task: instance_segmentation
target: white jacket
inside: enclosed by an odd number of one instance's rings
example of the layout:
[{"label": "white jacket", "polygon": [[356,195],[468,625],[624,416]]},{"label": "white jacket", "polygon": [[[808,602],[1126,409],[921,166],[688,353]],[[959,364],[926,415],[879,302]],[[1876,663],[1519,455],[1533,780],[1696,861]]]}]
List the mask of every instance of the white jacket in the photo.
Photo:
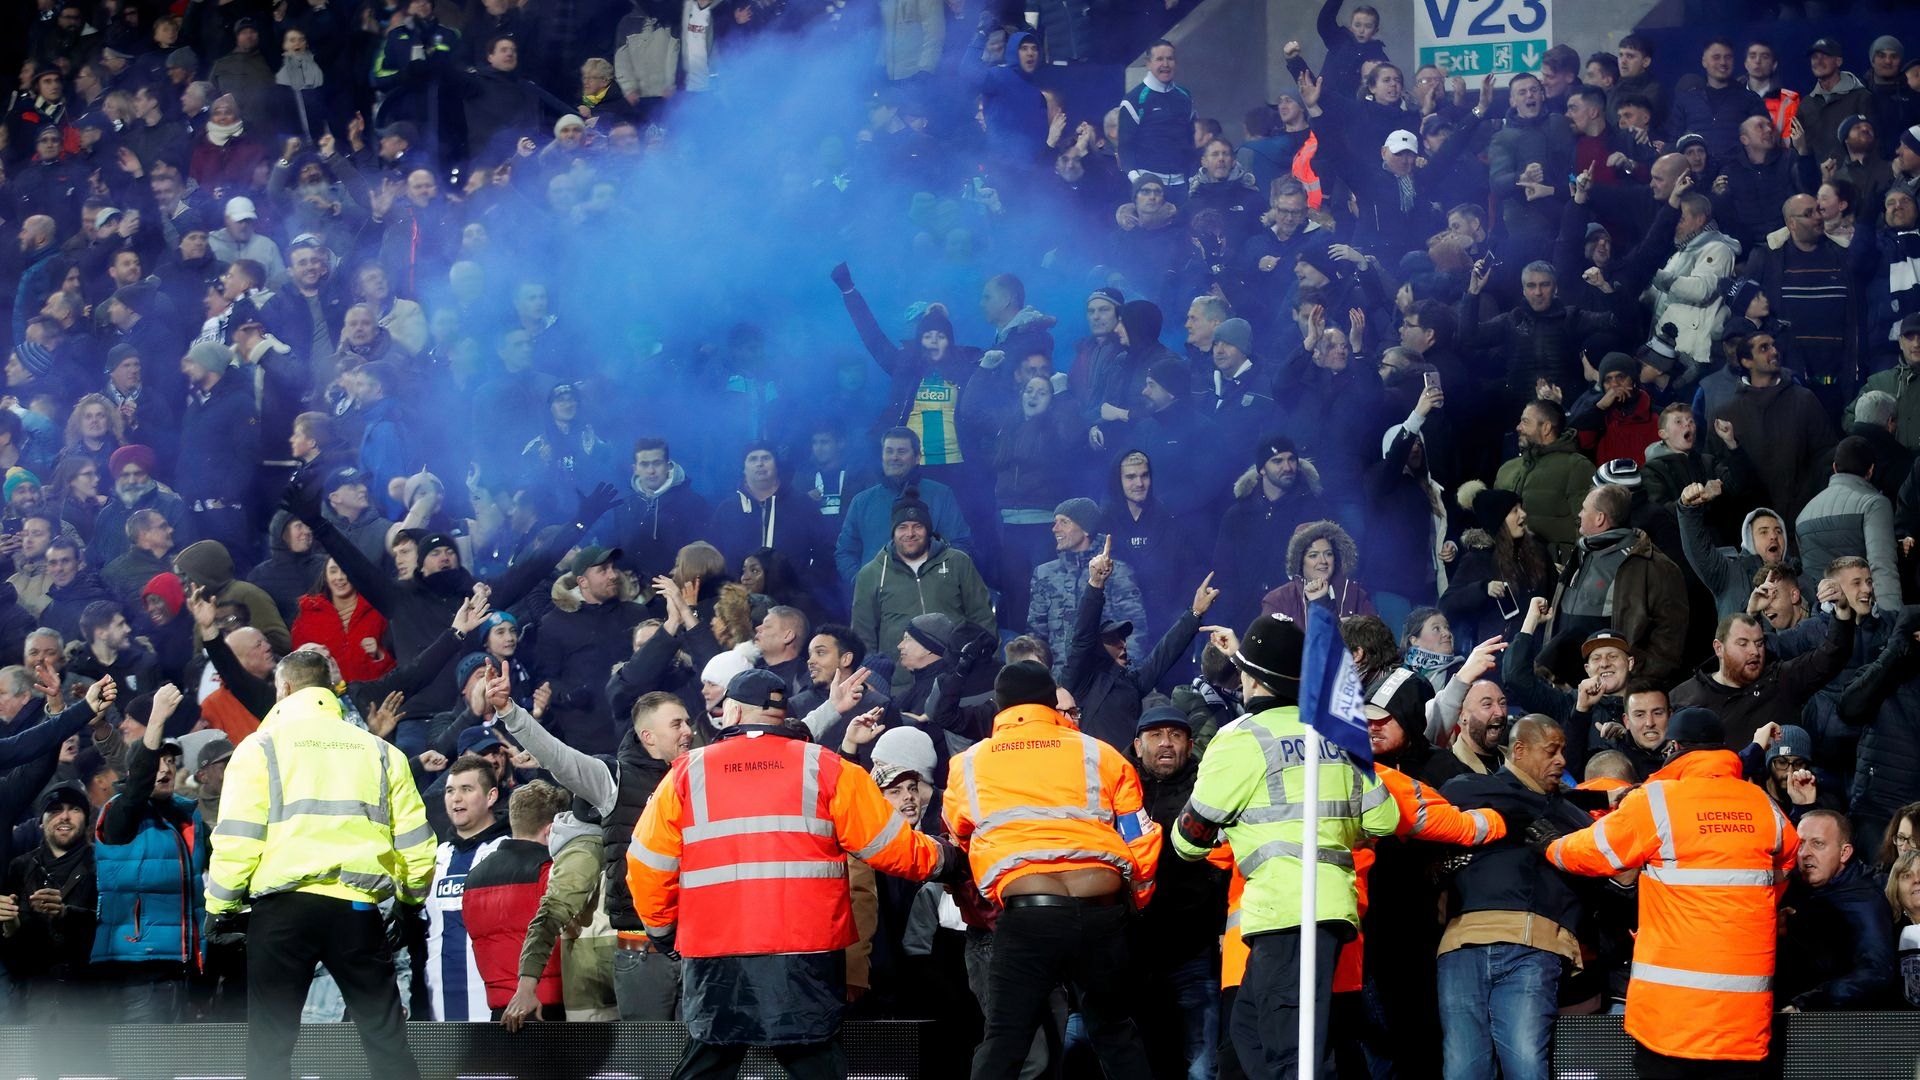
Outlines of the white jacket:
[{"label": "white jacket", "polygon": [[1734,263],[1740,252],[1740,244],[1710,225],[1680,248],[1655,275],[1642,301],[1652,305],[1654,328],[1671,321],[1678,331],[1676,350],[1699,359],[1713,355],[1710,349],[1728,312],[1721,294],[1721,283],[1732,274]]}]

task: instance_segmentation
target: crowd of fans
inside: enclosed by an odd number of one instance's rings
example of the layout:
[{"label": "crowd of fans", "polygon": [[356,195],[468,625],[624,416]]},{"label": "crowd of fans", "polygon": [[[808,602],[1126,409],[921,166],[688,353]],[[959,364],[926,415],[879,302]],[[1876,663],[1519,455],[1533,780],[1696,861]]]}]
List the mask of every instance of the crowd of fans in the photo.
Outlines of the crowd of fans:
[{"label": "crowd of fans", "polygon": [[[273,706],[272,668],[291,649],[324,649],[353,716],[406,752],[443,844],[426,926],[394,920],[416,1017],[673,1018],[672,962],[636,949],[622,862],[638,805],[674,757],[704,740],[731,676],[761,666],[788,681],[794,721],[866,768],[909,821],[936,830],[947,758],[991,729],[990,685],[1002,659],[1048,663],[1080,727],[1133,756],[1155,821],[1172,824],[1211,736],[1239,713],[1230,634],[1258,615],[1332,608],[1366,684],[1378,758],[1432,784],[1509,769],[1546,796],[1639,784],[1661,767],[1670,711],[1712,709],[1759,784],[1809,839],[1784,910],[1776,1003],[1803,1010],[1920,1006],[1920,605],[1920,248],[1920,64],[1897,38],[1714,38],[1698,56],[1664,54],[1639,33],[1585,57],[1563,44],[1503,88],[1393,62],[1375,9],[1329,1],[1278,102],[1194,100],[1177,77],[1189,59],[1161,40],[1123,99],[1085,101],[1063,74],[1116,31],[1080,3],[883,0],[874,12],[797,0],[187,0],[39,0],[3,17],[27,53],[0,132],[0,213],[20,241],[0,262],[11,307],[0,429],[0,723],[1,916],[9,1014],[33,1023],[75,1000],[124,1023],[244,1016],[242,944],[200,939],[201,891],[227,757]],[[1631,890],[1564,877],[1523,846],[1494,857],[1388,839],[1332,1030],[1340,1053],[1421,1075],[1479,1075],[1455,1042],[1493,1039],[1506,1076],[1544,1075],[1545,1017],[1617,1004],[1633,946]],[[935,1020],[941,1045],[972,1046],[994,913],[972,896],[880,878],[857,890],[864,941],[848,964],[861,1015]],[[1149,1047],[1163,1075],[1215,1074],[1227,872],[1170,858],[1132,932]],[[674,253],[646,246],[667,190],[674,219],[746,217],[813,243],[766,291],[827,305],[705,320],[694,334],[622,281]],[[716,175],[701,159],[760,103],[740,91],[756,63],[804,99],[810,48],[851,57],[870,99],[802,102],[836,137],[764,153],[765,176]],[[461,879],[510,837],[540,911],[531,926],[473,929]],[[1435,954],[1497,944],[1530,956],[1480,975],[1493,1023],[1437,1007]],[[1067,1002],[1031,1067],[1085,1043]],[[102,677],[118,690],[105,721],[66,706]],[[306,1018],[341,1018],[324,980]],[[517,706],[486,694],[504,672]]]}]

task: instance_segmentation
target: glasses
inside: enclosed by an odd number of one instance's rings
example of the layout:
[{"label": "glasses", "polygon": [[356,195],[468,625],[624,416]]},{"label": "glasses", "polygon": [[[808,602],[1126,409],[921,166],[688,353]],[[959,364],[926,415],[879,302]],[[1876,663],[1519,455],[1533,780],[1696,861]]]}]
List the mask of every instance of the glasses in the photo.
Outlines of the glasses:
[{"label": "glasses", "polygon": [[1080,719],[1083,711],[1077,705],[1061,710],[1062,714],[1072,719],[1076,720]]},{"label": "glasses", "polygon": [[1915,841],[1909,836],[1897,836],[1895,836],[1894,845],[1897,851],[1909,851],[1915,849]]}]

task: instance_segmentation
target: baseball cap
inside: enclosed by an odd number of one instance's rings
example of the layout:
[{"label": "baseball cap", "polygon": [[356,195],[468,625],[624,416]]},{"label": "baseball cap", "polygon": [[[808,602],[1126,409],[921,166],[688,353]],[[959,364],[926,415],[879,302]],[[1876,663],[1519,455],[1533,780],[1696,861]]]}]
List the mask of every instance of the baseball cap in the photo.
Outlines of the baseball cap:
[{"label": "baseball cap", "polygon": [[499,737],[492,727],[487,725],[478,725],[462,731],[457,742],[457,754],[462,756],[471,753],[480,753],[497,746],[507,745]]},{"label": "baseball cap", "polygon": [[225,208],[225,217],[236,220],[253,220],[259,217],[254,203],[250,198],[243,196],[237,196],[227,201]]},{"label": "baseball cap", "polygon": [[376,130],[377,138],[398,138],[411,144],[419,142],[418,128],[410,121],[399,121]]},{"label": "baseball cap", "polygon": [[1920,312],[1906,316],[1900,324],[1899,332],[1902,337],[1913,334],[1920,334]]},{"label": "baseball cap", "polygon": [[1844,54],[1842,47],[1836,39],[1829,37],[1822,37],[1813,42],[1807,50],[1807,55],[1823,54],[1838,58],[1843,58]]},{"label": "baseball cap", "polygon": [[323,494],[329,495],[340,488],[356,484],[364,486],[368,484],[368,475],[365,471],[353,466],[345,466],[336,469],[328,475],[323,486]]},{"label": "baseball cap", "polygon": [[906,765],[895,763],[876,764],[871,773],[877,787],[884,789],[906,778],[926,780],[926,776]]},{"label": "baseball cap", "polygon": [[1160,705],[1149,708],[1142,713],[1136,725],[1136,735],[1140,734],[1152,729],[1166,727],[1177,727],[1191,735],[1191,721],[1184,711],[1171,705]]},{"label": "baseball cap", "polygon": [[598,546],[589,546],[576,552],[569,565],[570,572],[577,577],[593,566],[598,566],[619,559],[623,553],[619,548],[610,549]]},{"label": "baseball cap", "polygon": [[1609,628],[1598,631],[1587,637],[1581,646],[1581,655],[1583,659],[1590,657],[1592,653],[1602,648],[1611,647],[1626,652],[1630,651],[1629,645],[1623,636],[1613,629]]},{"label": "baseball cap", "polygon": [[1394,131],[1387,136],[1384,147],[1389,153],[1418,152],[1418,139],[1412,132],[1403,129]]},{"label": "baseball cap", "polygon": [[1134,625],[1130,620],[1110,620],[1102,623],[1099,631],[1101,638],[1110,638],[1114,637],[1125,638],[1131,635]]},{"label": "baseball cap", "polygon": [[578,392],[576,384],[569,382],[563,382],[555,385],[549,392],[548,399],[550,403],[563,396],[577,398]]},{"label": "baseball cap", "polygon": [[103,207],[96,212],[94,220],[95,230],[104,228],[108,222],[121,215],[123,211],[113,207]]},{"label": "baseball cap", "polygon": [[781,677],[766,669],[749,669],[733,677],[727,684],[726,699],[751,707],[784,712],[787,704],[787,684]]},{"label": "baseball cap", "polygon": [[181,773],[190,776],[202,768],[228,759],[234,752],[234,745],[226,732],[216,729],[205,729],[180,736],[178,741],[182,751]]}]

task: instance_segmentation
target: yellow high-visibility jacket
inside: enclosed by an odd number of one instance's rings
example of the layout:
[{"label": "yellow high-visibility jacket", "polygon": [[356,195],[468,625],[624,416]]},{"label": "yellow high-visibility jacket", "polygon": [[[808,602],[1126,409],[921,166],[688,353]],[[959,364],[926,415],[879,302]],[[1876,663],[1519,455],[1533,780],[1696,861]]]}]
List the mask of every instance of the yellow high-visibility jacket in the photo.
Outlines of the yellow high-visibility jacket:
[{"label": "yellow high-visibility jacket", "polygon": [[238,745],[227,767],[205,893],[208,912],[235,911],[250,897],[295,891],[358,901],[378,902],[393,895],[410,904],[424,901],[434,866],[436,841],[402,750],[345,721],[339,699],[328,690],[307,687],[276,703],[257,731]]}]

